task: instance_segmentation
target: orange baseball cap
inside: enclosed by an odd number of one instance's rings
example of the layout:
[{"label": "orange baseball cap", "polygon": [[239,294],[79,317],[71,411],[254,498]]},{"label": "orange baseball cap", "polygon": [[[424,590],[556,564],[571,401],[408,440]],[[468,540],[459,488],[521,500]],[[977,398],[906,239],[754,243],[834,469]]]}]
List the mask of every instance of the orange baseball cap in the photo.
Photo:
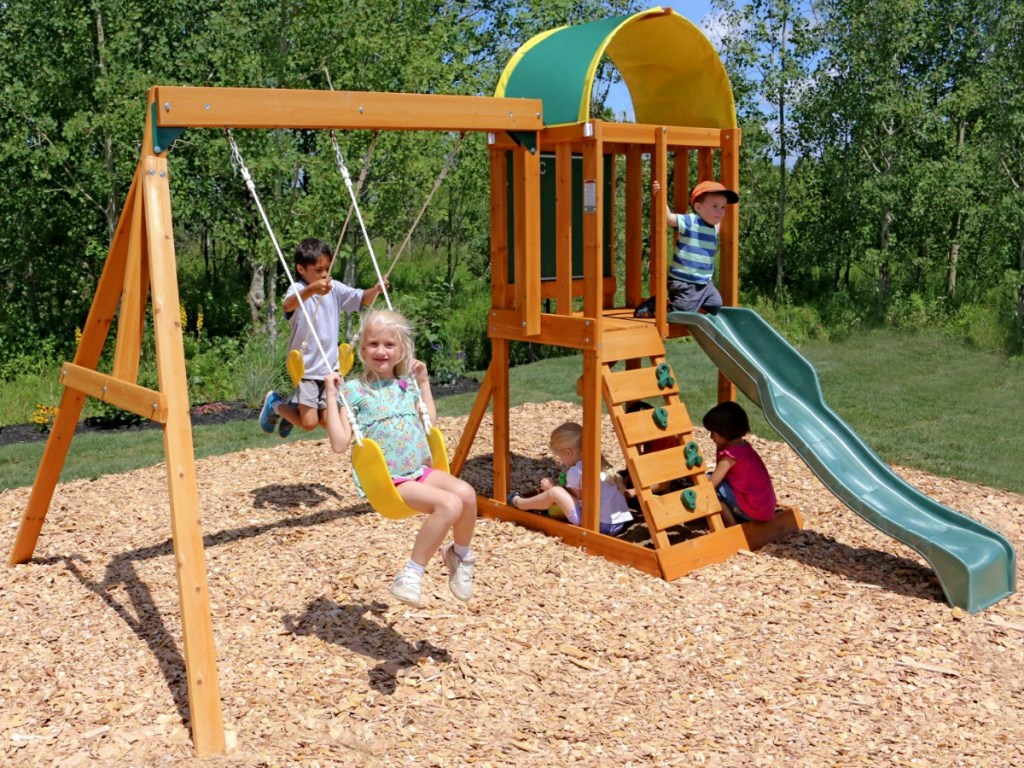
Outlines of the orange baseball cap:
[{"label": "orange baseball cap", "polygon": [[725,196],[728,204],[736,204],[739,200],[739,195],[734,191],[727,188],[717,181],[706,180],[699,183],[695,186],[691,194],[691,205],[695,202],[702,196],[709,193],[719,193]]}]

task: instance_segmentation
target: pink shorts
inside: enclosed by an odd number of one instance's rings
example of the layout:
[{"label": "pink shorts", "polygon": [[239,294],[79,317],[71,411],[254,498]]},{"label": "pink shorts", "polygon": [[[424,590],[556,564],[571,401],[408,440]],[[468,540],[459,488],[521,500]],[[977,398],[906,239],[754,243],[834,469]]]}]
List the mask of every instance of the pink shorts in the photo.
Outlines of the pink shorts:
[{"label": "pink shorts", "polygon": [[418,478],[396,477],[392,477],[393,484],[397,487],[403,483],[415,481],[415,482],[424,483],[429,475],[436,470],[430,467],[424,467],[423,473]]}]

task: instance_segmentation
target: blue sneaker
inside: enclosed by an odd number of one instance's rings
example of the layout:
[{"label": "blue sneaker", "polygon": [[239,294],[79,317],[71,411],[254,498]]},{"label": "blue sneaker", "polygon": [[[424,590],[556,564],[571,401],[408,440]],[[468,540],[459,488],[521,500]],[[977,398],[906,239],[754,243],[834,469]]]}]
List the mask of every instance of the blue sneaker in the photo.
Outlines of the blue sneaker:
[{"label": "blue sneaker", "polygon": [[272,434],[280,418],[278,414],[274,412],[273,407],[276,404],[283,401],[283,398],[274,391],[271,391],[267,393],[259,418],[260,427],[266,434]]},{"label": "blue sneaker", "polygon": [[286,439],[290,434],[294,425],[287,418],[281,417],[278,429],[279,438]]}]

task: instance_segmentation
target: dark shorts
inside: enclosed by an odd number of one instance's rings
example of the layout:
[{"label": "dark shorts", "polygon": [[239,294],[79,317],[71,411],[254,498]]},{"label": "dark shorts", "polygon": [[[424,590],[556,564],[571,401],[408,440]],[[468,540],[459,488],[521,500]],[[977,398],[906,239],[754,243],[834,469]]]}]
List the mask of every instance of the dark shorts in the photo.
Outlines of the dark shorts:
[{"label": "dark shorts", "polygon": [[713,314],[723,306],[722,296],[712,282],[703,285],[673,280],[668,280],[668,311],[674,311],[695,312],[704,309],[708,312]]}]

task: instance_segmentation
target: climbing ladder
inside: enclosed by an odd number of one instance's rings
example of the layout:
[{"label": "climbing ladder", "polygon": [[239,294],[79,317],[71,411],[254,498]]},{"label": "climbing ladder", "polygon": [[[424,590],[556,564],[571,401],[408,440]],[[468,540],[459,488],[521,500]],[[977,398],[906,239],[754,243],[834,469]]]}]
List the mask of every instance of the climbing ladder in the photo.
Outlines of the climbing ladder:
[{"label": "climbing ladder", "polygon": [[[801,526],[795,510],[782,509],[773,522],[725,527],[716,493],[707,476],[708,464],[695,439],[692,420],[680,397],[677,378],[665,357],[664,341],[654,324],[606,317],[601,355],[603,396],[633,483],[663,578],[673,579],[704,566],[727,559],[741,549],[754,549]],[[706,526],[687,526],[691,536],[671,538],[669,529],[703,520]],[[655,405],[654,410],[626,411],[630,404],[643,400]],[[619,362],[625,363],[625,370],[612,370]]]}]

